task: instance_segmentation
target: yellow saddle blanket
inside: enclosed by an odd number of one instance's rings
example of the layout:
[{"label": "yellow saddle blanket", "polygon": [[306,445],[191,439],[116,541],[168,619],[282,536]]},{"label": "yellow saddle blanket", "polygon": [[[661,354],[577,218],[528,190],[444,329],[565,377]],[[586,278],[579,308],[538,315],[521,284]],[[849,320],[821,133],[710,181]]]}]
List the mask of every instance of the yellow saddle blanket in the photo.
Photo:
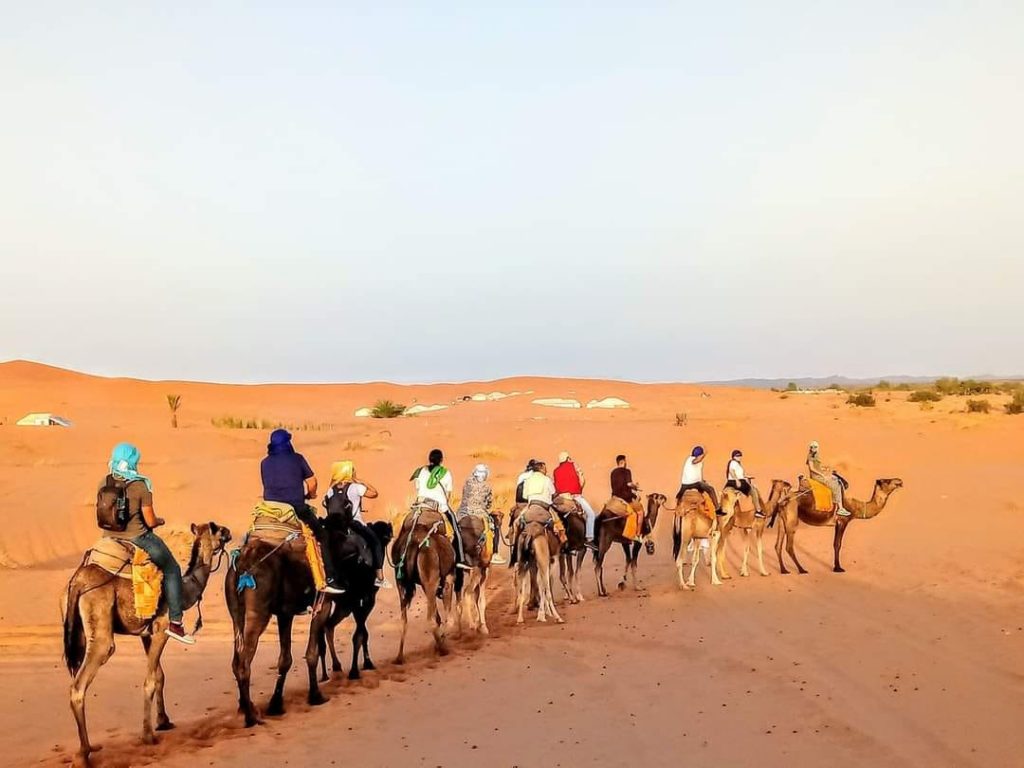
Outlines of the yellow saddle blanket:
[{"label": "yellow saddle blanket", "polygon": [[604,504],[603,511],[610,513],[616,517],[624,517],[626,521],[622,536],[627,539],[635,539],[639,537],[640,517],[640,512],[636,507],[637,501],[630,504],[617,497],[613,497]]},{"label": "yellow saddle blanket", "polygon": [[163,573],[152,561],[147,553],[129,542],[109,537],[102,537],[90,551],[87,563],[97,566],[118,577],[132,580],[135,613],[141,619],[149,619],[156,614],[162,592]]},{"label": "yellow saddle blanket", "polygon": [[834,502],[832,490],[825,484],[812,478],[807,479],[813,495],[816,510],[820,512],[830,512],[834,511]]},{"label": "yellow saddle blanket", "polygon": [[254,508],[249,530],[249,538],[255,537],[267,541],[281,543],[294,533],[300,533],[304,541],[305,552],[311,571],[316,589],[321,591],[326,584],[326,578],[322,555],[319,544],[311,529],[296,516],[293,506],[284,503],[261,501]]}]

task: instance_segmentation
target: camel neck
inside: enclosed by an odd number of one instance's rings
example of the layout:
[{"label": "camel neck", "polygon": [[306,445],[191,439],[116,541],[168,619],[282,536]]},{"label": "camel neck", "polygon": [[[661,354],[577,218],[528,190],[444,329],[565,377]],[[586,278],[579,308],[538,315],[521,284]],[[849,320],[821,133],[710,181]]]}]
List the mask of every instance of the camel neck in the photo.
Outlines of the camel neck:
[{"label": "camel neck", "polygon": [[201,555],[194,564],[183,576],[183,607],[187,609],[195,605],[201,597],[208,583],[211,572],[212,558],[212,551],[208,551],[204,546]]},{"label": "camel neck", "polygon": [[860,501],[851,497],[846,499],[847,506],[856,518],[863,519],[870,519],[878,515],[884,507],[888,496],[876,486],[870,499],[866,502]]}]

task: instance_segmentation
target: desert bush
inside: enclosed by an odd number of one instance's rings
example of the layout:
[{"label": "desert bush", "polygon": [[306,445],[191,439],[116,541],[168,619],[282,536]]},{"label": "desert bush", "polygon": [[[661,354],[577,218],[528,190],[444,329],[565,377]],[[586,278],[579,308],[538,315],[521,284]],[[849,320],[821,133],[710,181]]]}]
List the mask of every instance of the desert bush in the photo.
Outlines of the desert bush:
[{"label": "desert bush", "polygon": [[789,381],[786,387],[786,391],[790,391],[790,392],[799,390],[798,389],[798,385],[794,382],[790,382]]},{"label": "desert bush", "polygon": [[960,387],[959,379],[952,377],[942,377],[944,378],[937,379],[934,385],[936,391],[944,395],[954,395],[959,393]]},{"label": "desert bush", "polygon": [[846,402],[849,404],[860,407],[873,407],[876,405],[876,401],[872,393],[868,392],[860,392],[858,393],[849,395],[849,396]]},{"label": "desert bush", "polygon": [[779,395],[780,399],[788,399],[789,397],[789,395],[785,393],[783,393]]},{"label": "desert bush", "polygon": [[473,449],[468,453],[471,458],[483,460],[504,460],[510,458],[509,452],[496,445],[484,445]]},{"label": "desert bush", "polygon": [[1024,389],[1014,391],[1011,401],[1004,406],[1006,413],[1014,415],[1024,413]]},{"label": "desert bush", "polygon": [[384,399],[386,400],[378,400],[374,405],[370,414],[372,418],[381,419],[385,419],[396,418],[402,416],[406,410],[406,406]]},{"label": "desert bush", "polygon": [[169,408],[171,412],[171,424],[172,428],[178,428],[178,423],[177,414],[181,404],[182,399],[180,394],[167,394],[166,396]]},{"label": "desert bush", "polygon": [[687,413],[684,412],[680,413],[675,413],[675,426],[679,427],[686,426],[687,422]]},{"label": "desert bush", "polygon": [[936,391],[928,390],[916,390],[910,394],[907,398],[909,402],[936,402],[942,400],[942,395]]},{"label": "desert bush", "polygon": [[991,408],[990,402],[988,400],[980,399],[968,399],[966,403],[966,411],[969,413],[989,413]]}]

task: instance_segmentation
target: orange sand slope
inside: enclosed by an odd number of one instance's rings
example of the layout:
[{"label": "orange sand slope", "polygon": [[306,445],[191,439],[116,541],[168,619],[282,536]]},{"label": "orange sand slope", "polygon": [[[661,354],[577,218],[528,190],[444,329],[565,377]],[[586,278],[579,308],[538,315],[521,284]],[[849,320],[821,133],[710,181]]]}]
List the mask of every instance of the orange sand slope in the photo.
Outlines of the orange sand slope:
[{"label": "orange sand slope", "polygon": [[[659,524],[657,553],[640,561],[645,591],[596,600],[590,568],[585,567],[584,605],[560,607],[567,625],[515,627],[505,621],[509,574],[496,573],[492,638],[457,642],[453,657],[434,661],[421,620],[409,630],[419,654],[403,669],[384,664],[396,652],[396,595],[385,592],[371,621],[377,674],[326,686],[332,701],[315,711],[303,705],[305,622],[296,622],[297,663],[289,682],[289,715],[253,732],[242,730],[234,709],[230,630],[218,582],[208,592],[205,630],[196,649],[170,648],[166,655],[168,708],[180,727],[155,747],[139,746],[142,663],[135,639],[119,638],[119,652],[101,672],[89,702],[93,738],[106,744],[97,765],[273,764],[294,758],[311,765],[354,759],[368,765],[565,764],[750,764],[1024,765],[1022,673],[1024,664],[1021,468],[1024,464],[1024,417],[961,413],[964,404],[950,397],[926,412],[897,392],[873,409],[850,409],[841,395],[791,396],[748,390],[686,386],[527,378],[473,384],[410,386],[389,385],[243,386],[102,379],[26,363],[0,364],[0,493],[8,514],[0,535],[0,694],[0,746],[13,764],[60,764],[74,746],[74,726],[67,708],[67,675],[59,663],[58,594],[84,549],[95,539],[93,499],[111,445],[124,439],[137,443],[154,484],[157,510],[176,529],[210,518],[240,531],[260,491],[258,471],[267,431],[214,427],[225,418],[294,424],[295,444],[323,479],[332,460],[350,457],[381,491],[368,516],[386,518],[407,503],[409,474],[433,446],[444,448],[458,485],[477,461],[491,464],[497,492],[506,495],[526,460],[570,450],[589,477],[587,494],[596,505],[608,494],[607,475],[615,454],[624,451],[645,491],[674,492],[682,459],[695,442],[708,448],[707,478],[720,485],[729,451],[739,446],[762,485],[775,476],[795,480],[811,438],[852,482],[852,494],[863,499],[876,477],[900,476],[906,484],[878,519],[852,523],[843,553],[848,574],[831,574],[831,531],[800,527],[797,548],[811,575],[781,577],[772,552],[769,578],[735,579],[714,590],[701,569],[696,593],[679,593],[670,561],[669,519]],[[382,398],[450,408],[395,420],[356,418],[353,412]],[[277,643],[268,634],[257,659],[254,692],[261,705],[269,692]],[[538,397],[589,401],[608,397],[626,399],[630,409],[562,409],[532,404]],[[29,411],[52,411],[74,421],[71,429],[15,427],[13,422]],[[182,394],[179,430],[171,429],[165,394]],[[504,399],[463,402],[462,397],[498,391],[525,393]],[[622,554],[613,551],[606,570],[609,585],[617,580]],[[348,624],[339,631],[338,645],[347,666]],[[686,426],[675,427],[675,414],[687,413]]]}]

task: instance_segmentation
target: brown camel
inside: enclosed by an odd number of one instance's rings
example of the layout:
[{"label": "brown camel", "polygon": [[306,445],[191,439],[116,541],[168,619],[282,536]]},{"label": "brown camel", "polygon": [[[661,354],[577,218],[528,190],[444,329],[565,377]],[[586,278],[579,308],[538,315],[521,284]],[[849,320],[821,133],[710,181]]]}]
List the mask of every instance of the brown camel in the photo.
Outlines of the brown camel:
[{"label": "brown camel", "polygon": [[[636,574],[637,563],[642,542],[624,538],[623,534],[626,524],[626,517],[617,515],[609,509],[607,502],[596,520],[595,536],[597,540],[597,549],[594,554],[594,565],[599,597],[608,597],[603,580],[603,561],[612,544],[618,541],[622,546],[626,561],[623,575],[618,585],[619,591],[625,588],[627,576],[631,576],[634,590],[639,590]],[[654,555],[655,547],[652,536],[660,508],[666,503],[666,497],[661,494],[648,494],[647,509],[640,533],[643,543],[648,555]]]},{"label": "brown camel", "polygon": [[[139,636],[147,656],[147,671],[144,687],[143,741],[148,744],[156,743],[152,713],[156,703],[156,730],[163,731],[175,727],[167,715],[164,699],[164,674],[160,657],[169,638],[165,633],[169,622],[163,599],[154,618],[142,620],[135,613],[132,579],[113,575],[97,565],[87,564],[88,554],[70,579],[64,598],[64,659],[73,679],[70,691],[70,702],[77,724],[80,742],[76,763],[88,766],[91,753],[101,749],[90,742],[86,724],[85,703],[87,691],[99,670],[115,651],[114,634]],[[194,537],[189,564],[183,578],[183,604],[187,609],[200,601],[207,585],[215,555],[222,552],[231,537],[230,529],[211,523],[190,526]]]},{"label": "brown camel", "polygon": [[769,527],[773,526],[778,516],[783,524],[778,530],[775,548],[779,561],[781,574],[789,573],[783,562],[782,549],[784,538],[787,551],[801,574],[807,572],[798,561],[795,551],[795,536],[799,522],[818,527],[834,525],[834,572],[845,572],[840,563],[840,554],[845,530],[853,519],[871,519],[881,512],[892,493],[903,486],[903,481],[899,478],[876,479],[871,498],[866,502],[844,495],[843,501],[845,508],[851,512],[851,516],[840,516],[831,511],[822,513],[815,508],[814,499],[806,480],[801,475],[798,491],[792,493],[790,484],[779,480],[773,481],[773,496],[778,483],[782,494],[772,513]]},{"label": "brown camel", "polygon": [[404,649],[408,623],[408,609],[414,596],[417,584],[421,587],[427,602],[427,619],[432,628],[438,655],[447,655],[446,633],[447,615],[451,608],[456,571],[454,547],[445,532],[442,516],[434,506],[418,505],[413,507],[392,547],[392,561],[395,565],[396,583],[399,592],[402,617],[402,628],[399,651],[395,661],[398,665],[404,663]]},{"label": "brown camel", "polygon": [[[673,555],[677,568],[680,588],[695,588],[695,574],[700,561],[700,541],[705,540],[709,541],[711,583],[716,586],[721,584],[718,571],[718,559],[720,531],[720,518],[713,516],[709,517],[705,512],[703,495],[697,489],[689,489],[683,495],[674,509],[675,517],[673,527]],[[694,545],[691,560],[691,567],[688,580],[683,578],[685,555],[692,541]]]},{"label": "brown camel", "polygon": [[552,568],[554,557],[560,546],[559,538],[548,528],[538,521],[526,521],[513,544],[519,549],[515,572],[515,591],[518,596],[517,605],[518,612],[517,623],[524,624],[524,609],[529,601],[535,583],[537,594],[537,622],[546,622],[546,617],[549,613],[557,623],[564,623],[555,606],[553,598],[553,572]]},{"label": "brown camel", "polygon": [[269,530],[251,533],[226,575],[224,590],[226,603],[233,626],[234,646],[232,667],[239,693],[239,711],[243,714],[247,728],[263,722],[250,697],[251,666],[262,634],[273,616],[277,620],[279,643],[278,673],[274,691],[266,711],[271,716],[284,714],[284,683],[292,664],[292,626],[294,617],[305,613],[313,603],[317,593],[306,552],[305,539],[298,530]]},{"label": "brown camel", "polygon": [[497,523],[494,529],[494,540],[490,554],[485,552],[485,528],[491,525],[491,517],[470,513],[461,515],[458,522],[467,564],[470,568],[462,577],[456,576],[456,611],[458,618],[459,634],[462,632],[464,617],[468,620],[470,629],[485,635],[489,633],[486,621],[487,600],[486,595],[491,559],[499,544],[500,539]]},{"label": "brown camel", "polygon": [[750,549],[750,534],[754,535],[760,573],[763,577],[769,575],[764,562],[763,534],[767,523],[767,516],[771,514],[777,499],[773,498],[777,490],[773,483],[772,493],[766,503],[762,514],[755,513],[752,503],[746,506],[742,503],[746,498],[741,492],[731,487],[726,487],[721,493],[721,508],[724,514],[719,523],[721,534],[718,543],[717,561],[719,568],[719,574],[722,579],[730,579],[725,552],[726,541],[732,530],[737,529],[743,531],[743,556],[740,573],[743,578],[749,576],[748,561]]},{"label": "brown camel", "polygon": [[573,605],[584,601],[580,579],[580,573],[587,550],[586,543],[586,520],[582,509],[576,500],[560,497],[555,500],[555,508],[562,522],[566,532],[566,541],[559,549],[559,578],[567,598]]}]

